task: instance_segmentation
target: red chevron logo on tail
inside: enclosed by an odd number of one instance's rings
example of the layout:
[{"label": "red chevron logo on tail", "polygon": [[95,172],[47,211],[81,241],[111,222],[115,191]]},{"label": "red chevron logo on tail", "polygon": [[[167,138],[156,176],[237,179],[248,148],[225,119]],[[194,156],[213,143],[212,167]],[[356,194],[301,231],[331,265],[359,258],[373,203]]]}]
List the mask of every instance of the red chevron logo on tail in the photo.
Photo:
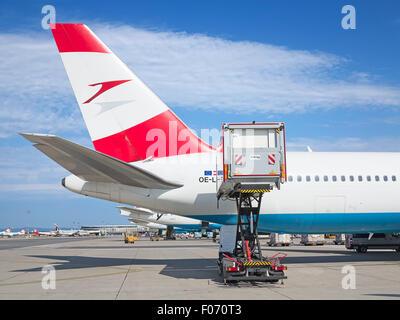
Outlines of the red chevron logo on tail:
[{"label": "red chevron logo on tail", "polygon": [[129,81],[131,81],[131,79],[127,80],[119,80],[103,82],[99,83],[91,84],[88,86],[96,86],[101,85],[99,91],[86,101],[85,100],[84,104],[89,103],[94,99],[103,93],[109,90],[114,87]]}]

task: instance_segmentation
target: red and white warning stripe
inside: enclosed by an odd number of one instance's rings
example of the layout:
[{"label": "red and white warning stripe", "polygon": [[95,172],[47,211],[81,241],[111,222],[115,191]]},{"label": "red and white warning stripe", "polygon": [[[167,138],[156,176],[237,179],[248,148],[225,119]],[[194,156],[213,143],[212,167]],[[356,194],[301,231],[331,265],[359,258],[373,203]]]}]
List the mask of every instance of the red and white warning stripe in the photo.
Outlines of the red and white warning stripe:
[{"label": "red and white warning stripe", "polygon": [[242,155],[240,155],[236,154],[235,157],[235,165],[243,165],[242,159],[243,159]]},{"label": "red and white warning stripe", "polygon": [[275,158],[276,155],[275,154],[271,154],[269,155],[268,156],[268,164],[270,165],[274,165],[276,161]]}]

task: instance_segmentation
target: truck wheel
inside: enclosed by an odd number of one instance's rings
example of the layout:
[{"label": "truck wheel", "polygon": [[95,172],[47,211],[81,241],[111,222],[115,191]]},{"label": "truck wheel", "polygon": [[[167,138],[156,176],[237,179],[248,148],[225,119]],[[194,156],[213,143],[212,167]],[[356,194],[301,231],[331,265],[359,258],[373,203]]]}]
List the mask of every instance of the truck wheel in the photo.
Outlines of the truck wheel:
[{"label": "truck wheel", "polygon": [[218,263],[218,272],[219,276],[222,276],[223,272],[222,267],[222,263]]},{"label": "truck wheel", "polygon": [[400,248],[399,246],[396,250],[396,252],[400,253]]},{"label": "truck wheel", "polygon": [[359,251],[358,252],[362,253],[366,253],[368,249],[368,247],[366,246],[357,247],[359,248]]}]

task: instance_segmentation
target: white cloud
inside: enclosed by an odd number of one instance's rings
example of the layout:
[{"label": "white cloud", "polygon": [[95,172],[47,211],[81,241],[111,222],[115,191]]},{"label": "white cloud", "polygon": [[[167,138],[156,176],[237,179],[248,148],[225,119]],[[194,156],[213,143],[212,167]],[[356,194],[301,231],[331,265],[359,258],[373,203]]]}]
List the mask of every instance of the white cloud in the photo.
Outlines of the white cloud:
[{"label": "white cloud", "polygon": [[0,102],[0,138],[12,136],[19,132],[80,132],[85,128],[60,58],[54,44],[47,34],[37,33],[30,34],[0,34],[0,46],[2,50],[0,54],[0,94],[2,98]]},{"label": "white cloud", "polygon": [[27,191],[58,191],[62,189],[62,187],[58,185],[52,184],[13,184],[9,185],[0,185],[0,191],[4,192]]},{"label": "white cloud", "polygon": [[103,40],[167,102],[172,106],[191,107],[210,109],[232,110],[241,112],[284,113],[341,107],[376,105],[389,106],[400,106],[400,96],[398,88],[380,85],[366,80],[372,76],[366,72],[346,72],[344,68],[349,66],[350,62],[340,57],[325,53],[293,50],[287,48],[252,42],[236,42],[197,34],[191,35],[184,33],[145,31],[127,26],[115,27],[102,25],[96,27],[96,31]]},{"label": "white cloud", "polygon": [[65,192],[61,185],[61,178],[71,174],[30,145],[22,147],[10,147],[6,146],[0,147],[0,198],[5,198],[9,197],[10,192],[14,193],[23,192],[33,192],[38,191],[54,193]]},{"label": "white cloud", "polygon": [[[345,71],[345,67],[351,66],[351,62],[337,56],[321,52],[302,51],[260,43],[241,41],[232,41],[206,35],[144,30],[127,26],[97,25],[92,26],[101,39],[171,107],[182,107],[221,110],[221,112],[282,113],[305,112],[310,110],[365,106],[396,107],[400,105],[400,91],[398,87],[385,86],[373,80],[374,76],[362,71]],[[85,127],[55,45],[49,33],[36,33],[14,34],[6,33],[0,34],[1,59],[0,70],[0,137],[7,137],[20,131],[80,134]]]}]

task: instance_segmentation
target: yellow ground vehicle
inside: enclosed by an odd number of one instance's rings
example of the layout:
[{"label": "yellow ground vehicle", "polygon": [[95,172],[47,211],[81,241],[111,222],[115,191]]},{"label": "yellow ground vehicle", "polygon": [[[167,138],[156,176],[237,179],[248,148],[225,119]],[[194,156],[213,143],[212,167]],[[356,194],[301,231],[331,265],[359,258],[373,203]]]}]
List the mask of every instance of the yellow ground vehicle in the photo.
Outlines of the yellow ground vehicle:
[{"label": "yellow ground vehicle", "polygon": [[137,235],[132,232],[126,232],[124,235],[124,239],[125,243],[134,243],[135,241],[138,237]]}]

